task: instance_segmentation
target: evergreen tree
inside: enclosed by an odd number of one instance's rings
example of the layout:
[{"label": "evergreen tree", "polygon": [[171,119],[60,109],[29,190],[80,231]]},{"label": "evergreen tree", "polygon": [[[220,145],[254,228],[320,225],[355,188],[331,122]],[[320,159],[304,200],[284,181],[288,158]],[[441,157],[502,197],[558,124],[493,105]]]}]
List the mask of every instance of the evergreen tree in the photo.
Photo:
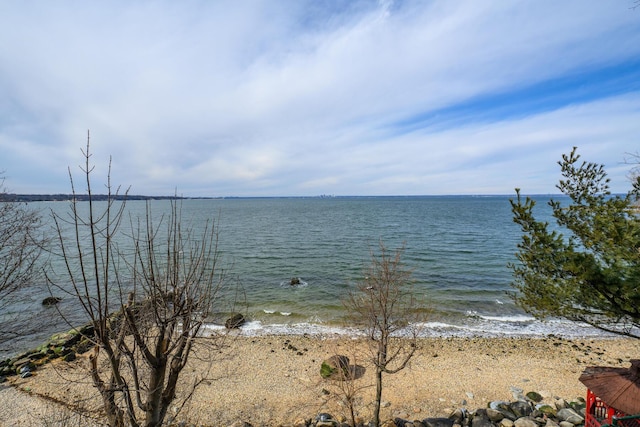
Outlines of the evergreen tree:
[{"label": "evergreen tree", "polygon": [[512,296],[515,302],[529,313],[539,318],[557,317],[585,323],[604,331],[640,339],[640,220],[637,201],[640,195],[640,177],[636,175],[631,190],[625,195],[611,195],[608,178],[603,165],[581,161],[575,147],[569,155],[564,155],[560,164],[563,178],[556,187],[571,199],[569,205],[555,199],[549,202],[559,229],[552,230],[546,222],[536,221],[533,212],[535,203],[529,196],[523,200],[517,188],[517,199],[511,201],[514,220],[521,227],[523,234],[517,255],[519,262],[510,266],[514,275],[513,285],[517,291]]}]

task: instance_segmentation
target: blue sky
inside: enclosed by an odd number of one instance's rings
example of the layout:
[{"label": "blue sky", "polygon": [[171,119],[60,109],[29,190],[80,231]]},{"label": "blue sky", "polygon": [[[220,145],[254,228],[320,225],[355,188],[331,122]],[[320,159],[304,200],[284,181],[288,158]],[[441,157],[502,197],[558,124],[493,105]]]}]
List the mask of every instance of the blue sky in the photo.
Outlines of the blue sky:
[{"label": "blue sky", "polygon": [[628,191],[629,153],[640,152],[640,13],[633,0],[519,1],[368,1],[310,0],[232,1],[113,1],[105,2],[40,1],[0,2],[0,165],[8,190],[18,193],[69,193],[68,167],[76,175],[90,130],[96,185],[101,191],[110,155],[112,159],[112,183],[130,187],[133,194],[205,196],[406,195],[435,194],[512,194],[516,186],[526,193],[555,193],[559,174],[557,161],[575,145],[584,159],[606,165],[615,192]]}]

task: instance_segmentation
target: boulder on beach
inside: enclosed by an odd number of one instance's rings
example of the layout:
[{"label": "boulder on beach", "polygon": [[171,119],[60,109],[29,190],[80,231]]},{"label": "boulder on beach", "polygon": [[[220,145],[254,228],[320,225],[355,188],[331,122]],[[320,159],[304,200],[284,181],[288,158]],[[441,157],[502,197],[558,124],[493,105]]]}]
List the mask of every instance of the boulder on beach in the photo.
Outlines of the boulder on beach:
[{"label": "boulder on beach", "polygon": [[342,355],[334,355],[326,359],[322,362],[320,370],[320,374],[323,378],[327,379],[329,378],[333,379],[338,378],[336,379],[346,378],[349,374],[349,357]]}]

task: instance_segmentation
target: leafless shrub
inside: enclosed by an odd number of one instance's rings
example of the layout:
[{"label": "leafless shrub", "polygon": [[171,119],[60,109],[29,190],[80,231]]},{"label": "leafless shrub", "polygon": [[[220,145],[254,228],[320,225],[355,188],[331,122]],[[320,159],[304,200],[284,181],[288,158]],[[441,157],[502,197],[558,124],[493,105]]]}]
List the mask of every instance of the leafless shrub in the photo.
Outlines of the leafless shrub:
[{"label": "leafless shrub", "polygon": [[374,425],[380,426],[380,410],[383,387],[383,374],[395,374],[406,367],[416,351],[418,331],[420,317],[418,304],[414,297],[412,283],[412,272],[402,262],[401,258],[404,251],[404,246],[390,254],[381,241],[379,247],[379,254],[372,253],[370,266],[363,281],[350,293],[345,303],[352,315],[352,321],[366,333],[370,350],[369,359],[375,370],[376,391],[373,418]]},{"label": "leafless shrub", "polygon": [[[112,426],[160,426],[167,418],[171,406],[174,417],[204,378],[196,375],[189,386],[183,384],[181,396],[177,399],[179,379],[194,348],[194,342],[226,281],[225,272],[220,266],[217,244],[217,229],[210,223],[197,236],[191,228],[182,228],[181,204],[172,200],[170,214],[155,222],[148,204],[146,218],[137,221],[132,218],[128,244],[120,244],[126,203],[112,187],[109,165],[106,202],[98,203],[93,198],[91,176],[94,167],[90,163],[89,140],[87,142],[82,170],[88,195],[87,206],[80,206],[71,172],[70,178],[73,195],[70,218],[54,215],[57,230],[59,255],[64,259],[66,278],[71,284],[71,293],[93,327],[93,333],[85,336],[94,346],[89,358],[91,381],[101,396],[108,423]],[[64,289],[54,278],[48,277],[50,285]],[[69,228],[73,237],[67,238]]]},{"label": "leafless shrub", "polygon": [[44,238],[41,234],[42,222],[39,212],[28,208],[24,204],[9,200],[7,191],[4,186],[4,179],[0,173],[0,314],[0,344],[4,343],[15,338],[24,331],[25,322],[20,322],[21,326],[17,327],[17,322],[15,316],[6,316],[14,294],[19,290],[32,285],[38,273],[38,261],[42,252],[41,248],[44,242]]},{"label": "leafless shrub", "polygon": [[367,382],[363,377],[366,371],[365,367],[361,365],[360,340],[349,337],[346,337],[328,346],[337,355],[343,352],[347,352],[342,357],[348,358],[348,363],[345,363],[329,375],[320,374],[327,377],[323,380],[323,385],[329,393],[330,397],[336,400],[338,404],[346,409],[351,426],[356,427],[359,412],[358,409],[362,403],[362,395],[365,389],[372,387],[372,384]]}]

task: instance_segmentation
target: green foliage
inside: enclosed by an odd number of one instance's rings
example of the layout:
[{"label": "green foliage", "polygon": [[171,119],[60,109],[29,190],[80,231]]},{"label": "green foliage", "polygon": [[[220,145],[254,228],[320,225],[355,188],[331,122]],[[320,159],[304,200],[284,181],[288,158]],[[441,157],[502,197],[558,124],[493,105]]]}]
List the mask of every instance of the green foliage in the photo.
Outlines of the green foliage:
[{"label": "green foliage", "polygon": [[559,229],[564,231],[551,230],[548,223],[535,220],[533,212],[535,202],[528,197],[523,199],[516,188],[517,200],[511,202],[515,222],[520,225],[523,234],[517,255],[518,263],[510,266],[514,275],[513,285],[518,292],[511,295],[517,304],[538,318],[557,317],[583,322],[603,330],[640,339],[640,230],[637,201],[640,194],[640,177],[636,177],[631,191],[623,196],[611,194],[607,175],[602,165],[580,161],[575,147],[569,155],[564,155],[560,164],[563,177],[557,187],[572,201],[567,205],[553,199],[549,202]]},{"label": "green foliage", "polygon": [[333,374],[335,370],[328,364],[324,361],[321,365],[320,373],[321,377],[325,379],[330,378]]}]

